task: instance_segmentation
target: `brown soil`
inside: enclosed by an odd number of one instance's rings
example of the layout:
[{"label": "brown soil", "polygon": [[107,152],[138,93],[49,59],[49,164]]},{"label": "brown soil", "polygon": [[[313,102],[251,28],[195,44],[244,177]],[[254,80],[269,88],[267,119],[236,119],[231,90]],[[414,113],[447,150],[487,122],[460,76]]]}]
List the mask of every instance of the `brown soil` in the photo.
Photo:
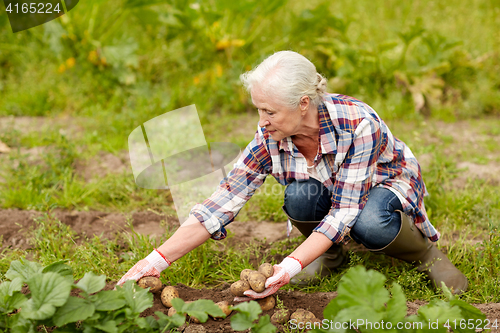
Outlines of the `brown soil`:
[{"label": "brown soil", "polygon": [[[285,291],[279,290],[276,294],[286,308],[294,312],[297,308],[302,308],[313,312],[317,318],[323,319],[323,310],[330,301],[336,296],[336,292],[320,293],[309,294],[296,291]],[[239,303],[233,303],[234,297],[230,292],[228,284],[215,289],[194,289],[181,284],[175,286],[178,289],[180,298],[186,301],[192,301],[200,299],[207,299],[215,301],[213,302],[226,301],[233,306]],[[236,312],[234,312],[223,320],[216,320],[209,318],[206,323],[201,324],[205,329],[206,332],[234,332],[230,325],[231,316]],[[159,294],[155,294],[153,307],[143,312],[144,316],[152,315],[157,311],[167,314],[168,310],[161,302]],[[263,315],[268,314],[272,316],[276,309],[263,312]]]},{"label": "brown soil", "polygon": [[[81,239],[90,238],[95,235],[112,240],[117,233],[130,232],[127,219],[131,221],[135,232],[159,239],[165,234],[167,228],[171,229],[177,228],[179,224],[177,218],[164,215],[153,211],[137,212],[128,215],[121,213],[109,213],[92,211],[88,212],[76,211],[60,211],[56,210],[52,213],[56,218],[73,229]],[[43,216],[42,212],[32,210],[0,209],[0,236],[4,238],[0,245],[0,249],[7,247],[27,249],[30,245],[27,238],[29,229],[35,226],[34,220]],[[255,238],[265,239],[268,243],[286,239],[286,223],[258,222],[238,222],[234,221],[229,228],[239,243],[247,243]],[[291,237],[295,237],[300,235],[295,228],[292,232]]]}]

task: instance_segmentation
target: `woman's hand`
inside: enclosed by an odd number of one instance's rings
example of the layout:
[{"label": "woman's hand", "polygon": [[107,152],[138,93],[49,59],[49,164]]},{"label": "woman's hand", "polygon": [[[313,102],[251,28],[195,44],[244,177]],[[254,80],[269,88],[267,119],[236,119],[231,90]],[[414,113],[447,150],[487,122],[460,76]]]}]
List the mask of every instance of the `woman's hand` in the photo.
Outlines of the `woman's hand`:
[{"label": "woman's hand", "polygon": [[161,272],[170,266],[172,264],[156,249],[145,258],[139,261],[118,281],[117,285],[122,285],[128,280],[134,280],[136,281],[143,277],[149,276],[153,276],[159,278]]},{"label": "woman's hand", "polygon": [[294,257],[288,256],[278,265],[273,266],[274,270],[274,274],[266,280],[265,286],[266,288],[263,292],[259,293],[252,290],[248,290],[243,293],[248,297],[237,297],[233,300],[236,302],[240,302],[264,298],[269,296],[275,293],[279,289],[283,286],[289,283],[291,278],[300,272],[303,268],[303,267],[300,261]]}]

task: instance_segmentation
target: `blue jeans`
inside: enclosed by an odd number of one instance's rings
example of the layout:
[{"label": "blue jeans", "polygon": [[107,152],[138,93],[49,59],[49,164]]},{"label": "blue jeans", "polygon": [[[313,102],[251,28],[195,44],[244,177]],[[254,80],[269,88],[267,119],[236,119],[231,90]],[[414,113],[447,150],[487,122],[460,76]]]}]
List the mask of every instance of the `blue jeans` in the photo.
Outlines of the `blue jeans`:
[{"label": "blue jeans", "polygon": [[[355,223],[351,229],[350,234],[351,238],[357,242],[363,244],[366,248],[374,250],[381,249],[390,243],[396,236],[400,230],[401,220],[400,214],[396,210],[402,211],[402,204],[396,195],[388,189],[376,187],[371,189],[366,204]],[[301,182],[294,181],[286,187],[284,200],[285,208],[289,216],[294,219],[300,221],[321,221],[329,211],[332,205],[331,198],[331,192],[318,181],[312,178],[307,181]]]}]

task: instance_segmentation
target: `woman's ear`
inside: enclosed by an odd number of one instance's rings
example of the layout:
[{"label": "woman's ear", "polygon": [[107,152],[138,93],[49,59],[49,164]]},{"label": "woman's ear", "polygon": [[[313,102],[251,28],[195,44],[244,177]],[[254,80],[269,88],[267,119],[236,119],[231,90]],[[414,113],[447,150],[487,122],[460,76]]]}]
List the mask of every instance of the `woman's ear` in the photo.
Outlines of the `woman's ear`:
[{"label": "woman's ear", "polygon": [[300,100],[300,108],[302,113],[303,113],[308,109],[310,102],[309,96],[302,96],[302,98]]}]

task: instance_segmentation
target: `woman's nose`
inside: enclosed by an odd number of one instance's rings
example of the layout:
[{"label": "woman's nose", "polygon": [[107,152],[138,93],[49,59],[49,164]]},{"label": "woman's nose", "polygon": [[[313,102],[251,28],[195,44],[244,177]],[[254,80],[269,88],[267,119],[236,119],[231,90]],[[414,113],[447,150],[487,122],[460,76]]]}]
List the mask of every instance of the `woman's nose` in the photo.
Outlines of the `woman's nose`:
[{"label": "woman's nose", "polygon": [[259,125],[260,127],[264,127],[270,124],[270,123],[265,114],[261,112],[259,120]]}]

